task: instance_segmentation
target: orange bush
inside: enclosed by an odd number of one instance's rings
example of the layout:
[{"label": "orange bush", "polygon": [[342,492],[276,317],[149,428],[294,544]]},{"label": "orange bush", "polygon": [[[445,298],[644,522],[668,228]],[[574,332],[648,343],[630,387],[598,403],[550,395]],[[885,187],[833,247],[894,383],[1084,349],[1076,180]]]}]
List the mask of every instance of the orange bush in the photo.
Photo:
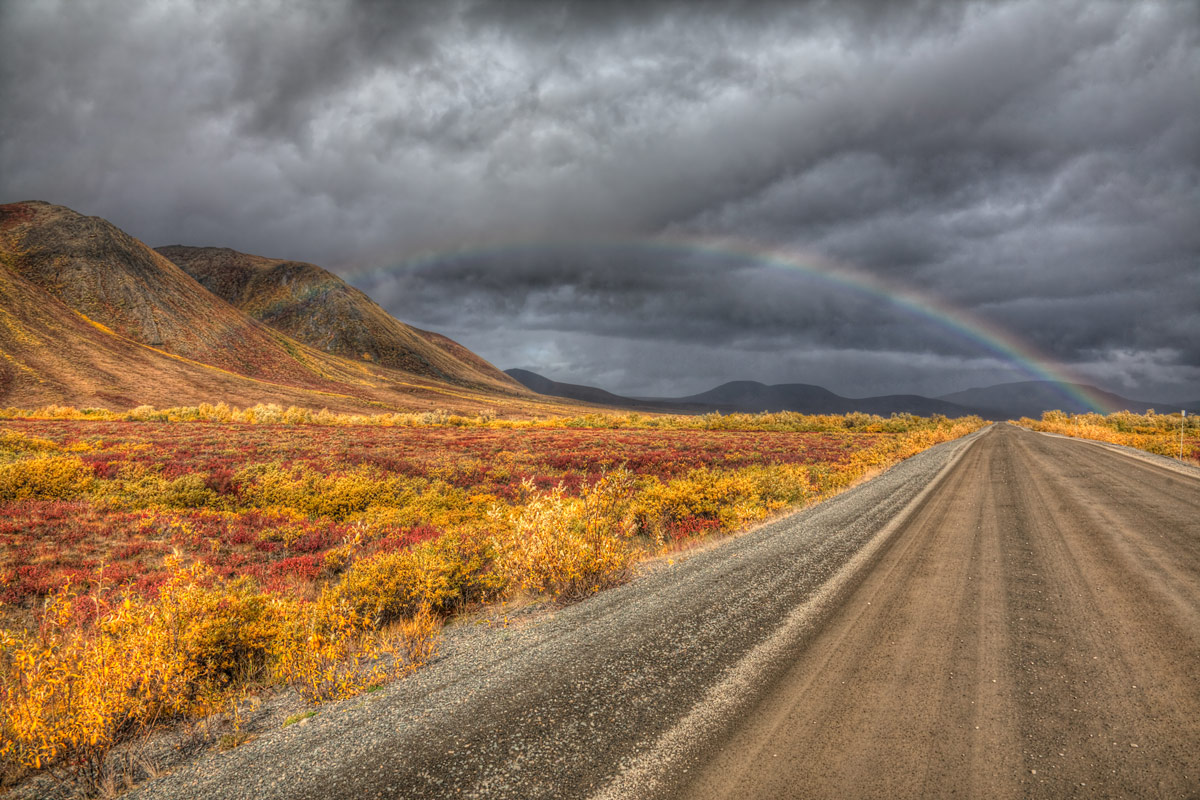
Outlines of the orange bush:
[{"label": "orange bush", "polygon": [[306,700],[317,701],[349,697],[420,666],[436,651],[440,620],[424,606],[389,630],[379,631],[337,590],[325,589],[316,602],[301,605],[283,626],[272,646],[274,675],[297,690]]},{"label": "orange bush", "polygon": [[422,546],[417,548],[379,555],[357,562],[344,572],[337,588],[340,597],[358,614],[378,625],[412,614],[422,607],[440,606],[448,601],[453,591],[449,584],[449,568],[443,557],[432,547]]},{"label": "orange bush", "polygon": [[532,483],[526,482],[526,491],[531,497],[524,505],[514,508],[497,506],[492,515],[498,529],[493,538],[500,572],[516,587],[564,600],[578,599],[625,580],[635,557],[629,541],[636,529],[630,502],[633,491],[633,477],[622,469],[608,474],[577,498],[568,497],[561,485],[549,493],[534,493]]},{"label": "orange bush", "polygon": [[33,628],[26,630],[0,628],[0,703],[6,711],[0,722],[0,759],[32,769],[58,769],[90,792],[104,778],[106,753],[117,743],[142,735],[159,723],[220,712],[256,683],[288,682],[311,700],[348,696],[418,664],[435,650],[439,621],[425,608],[391,630],[380,632],[333,589],[312,603],[263,593],[247,580],[220,581],[204,565],[183,566],[175,561],[170,579],[157,598],[145,600],[129,596],[112,606],[105,603],[99,592],[81,596],[70,586],[52,597]]},{"label": "orange bush", "polygon": [[1194,418],[1182,417],[1178,414],[1157,414],[1151,410],[1144,414],[1122,411],[1105,416],[1093,413],[1071,415],[1061,411],[1046,411],[1040,420],[1023,418],[1016,424],[1034,430],[1122,445],[1169,457],[1200,461],[1200,443],[1195,436],[1196,426]]},{"label": "orange bush", "polygon": [[97,595],[78,595],[71,586],[52,597],[36,627],[30,631],[3,630],[0,634],[0,695],[7,713],[0,727],[0,756],[29,768],[54,767],[63,769],[90,788],[103,776],[104,757],[112,746],[173,717],[206,715],[221,708],[229,693],[238,689],[265,664],[266,645],[274,635],[277,613],[270,600],[246,585],[207,585],[206,571],[198,565],[186,569],[177,565],[157,601],[141,601],[130,597],[110,608]]}]

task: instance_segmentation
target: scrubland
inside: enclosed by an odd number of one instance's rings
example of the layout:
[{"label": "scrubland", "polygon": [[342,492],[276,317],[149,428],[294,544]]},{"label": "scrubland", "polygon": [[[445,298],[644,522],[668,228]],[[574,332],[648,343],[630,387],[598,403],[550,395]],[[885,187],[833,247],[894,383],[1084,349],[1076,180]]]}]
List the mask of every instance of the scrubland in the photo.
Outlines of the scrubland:
[{"label": "scrubland", "polygon": [[1032,430],[1054,433],[1122,445],[1173,458],[1180,458],[1186,462],[1200,464],[1200,436],[1195,419],[1177,414],[1157,414],[1152,410],[1144,414],[1125,411],[1104,415],[1094,413],[1073,415],[1060,411],[1046,411],[1039,420],[1022,418],[1017,424]]},{"label": "scrubland", "polygon": [[241,410],[217,405],[159,410],[142,407],[126,413],[58,407],[0,411],[0,752],[8,781],[30,770],[51,770],[87,793],[102,785],[111,748],[176,722],[224,713],[235,719],[246,695],[273,686],[289,686],[311,702],[354,695],[416,668],[434,655],[441,623],[483,604],[523,596],[567,603],[628,579],[635,563],[828,496],[869,474],[936,444],[977,430],[981,419],[772,414],[686,417],[603,414],[547,420],[509,420],[437,412],[356,416],[265,406]]}]

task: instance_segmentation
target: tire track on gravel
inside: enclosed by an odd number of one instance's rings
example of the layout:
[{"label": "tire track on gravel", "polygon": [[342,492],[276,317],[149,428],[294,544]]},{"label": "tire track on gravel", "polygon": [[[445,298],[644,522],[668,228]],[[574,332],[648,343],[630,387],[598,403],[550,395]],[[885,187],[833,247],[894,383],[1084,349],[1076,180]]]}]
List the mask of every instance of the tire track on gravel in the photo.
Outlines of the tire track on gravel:
[{"label": "tire track on gravel", "polygon": [[674,797],[887,797],[1200,797],[1200,482],[1186,474],[1072,440],[1044,437],[1003,424],[986,432],[952,469],[922,508],[903,522],[886,554],[812,640],[795,652],[792,667],[764,692],[755,710],[707,749],[707,766],[692,780],[677,785]]}]

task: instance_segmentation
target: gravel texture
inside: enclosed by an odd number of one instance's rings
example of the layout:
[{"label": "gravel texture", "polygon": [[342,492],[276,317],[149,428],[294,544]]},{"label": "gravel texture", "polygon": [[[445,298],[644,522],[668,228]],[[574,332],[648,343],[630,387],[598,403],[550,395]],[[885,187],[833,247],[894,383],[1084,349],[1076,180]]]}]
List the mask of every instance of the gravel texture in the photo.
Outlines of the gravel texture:
[{"label": "gravel texture", "polygon": [[1200,798],[1200,480],[1178,462],[1059,437],[1040,436],[1003,424],[980,438],[893,532],[875,564],[810,641],[791,653],[791,664],[749,713],[695,755],[700,768],[680,779],[671,794],[680,798],[873,798],[981,797]]}]

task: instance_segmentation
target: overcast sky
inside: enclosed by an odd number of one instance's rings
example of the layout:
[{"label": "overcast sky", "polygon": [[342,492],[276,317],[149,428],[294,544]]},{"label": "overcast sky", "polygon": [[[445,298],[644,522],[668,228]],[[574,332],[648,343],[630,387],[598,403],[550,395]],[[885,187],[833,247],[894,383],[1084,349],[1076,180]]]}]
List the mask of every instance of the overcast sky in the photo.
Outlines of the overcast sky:
[{"label": "overcast sky", "polygon": [[[1143,400],[1200,399],[1200,2],[801,3],[629,2],[44,2],[0,0],[0,202],[38,198],[104,217],[150,244],[212,245],[320,263],[361,286],[401,320],[451,335],[497,364],[630,394],[687,394],[733,379],[817,383],[849,396],[903,391],[934,394],[1029,377],[997,353],[947,327],[845,282],[879,281],[1013,334],[1085,381]],[[824,278],[744,254],[765,248],[799,264],[843,265],[847,274]]]}]

